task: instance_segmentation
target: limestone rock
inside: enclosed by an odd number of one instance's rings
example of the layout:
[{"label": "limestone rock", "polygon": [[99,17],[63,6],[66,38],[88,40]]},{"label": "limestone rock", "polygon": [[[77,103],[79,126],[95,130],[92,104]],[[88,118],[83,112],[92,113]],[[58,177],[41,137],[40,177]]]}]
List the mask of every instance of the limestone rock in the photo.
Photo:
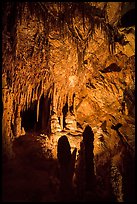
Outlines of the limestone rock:
[{"label": "limestone rock", "polygon": [[22,127],[21,130],[21,135],[25,135],[26,133],[24,127]]},{"label": "limestone rock", "polygon": [[61,130],[61,129],[58,118],[56,114],[53,114],[51,117],[51,133],[54,133],[62,131]]},{"label": "limestone rock", "polygon": [[[109,159],[110,152],[115,154],[120,141],[116,131],[111,129],[112,125],[122,123],[121,132],[126,138],[128,142],[134,147],[135,134],[134,130],[135,126],[134,114],[135,106],[134,94],[135,86],[135,25],[125,27],[119,25],[121,18],[130,8],[130,3],[116,2],[64,2],[42,2],[17,4],[6,2],[3,5],[2,15],[3,19],[2,30],[2,102],[3,109],[2,120],[2,129],[3,147],[7,155],[11,155],[13,139],[14,140],[21,135],[27,135],[26,125],[27,121],[23,121],[23,112],[27,114],[29,123],[32,123],[32,130],[38,135],[42,133],[47,134],[50,139],[43,142],[42,147],[43,151],[48,154],[47,149],[51,150],[56,159],[56,147],[58,138],[66,134],[73,150],[75,147],[80,149],[81,135],[84,128],[87,124],[92,127],[95,135],[94,148],[94,153],[97,166],[105,164]],[[100,128],[103,121],[106,121],[107,133]],[[120,183],[121,176],[117,171]],[[55,114],[51,113],[55,110]],[[22,121],[24,123],[22,128]],[[117,199],[122,200],[122,198]]]},{"label": "limestone rock", "polygon": [[65,119],[66,124],[66,128],[72,131],[76,131],[77,129],[77,123],[75,117],[75,116],[70,113],[68,113]]}]

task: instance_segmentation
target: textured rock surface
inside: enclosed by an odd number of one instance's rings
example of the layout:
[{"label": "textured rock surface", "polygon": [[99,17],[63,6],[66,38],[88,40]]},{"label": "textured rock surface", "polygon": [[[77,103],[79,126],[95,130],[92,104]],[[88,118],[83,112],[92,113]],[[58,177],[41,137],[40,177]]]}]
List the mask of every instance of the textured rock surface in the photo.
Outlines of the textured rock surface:
[{"label": "textured rock surface", "polygon": [[[27,3],[4,3],[2,11],[3,18],[2,33],[2,103],[3,107],[2,126],[3,154],[12,158],[15,152],[12,147],[14,141],[19,137],[26,134],[30,131],[35,133],[38,137],[43,151],[47,156],[47,148],[54,158],[56,158],[56,152],[57,142],[60,136],[67,135],[72,151],[76,146],[80,151],[80,145],[82,132],[87,124],[91,125],[95,136],[94,145],[94,151],[98,181],[100,176],[100,166],[104,167],[109,159],[110,153],[112,157],[120,151],[119,146],[121,136],[125,146],[131,147],[134,156],[135,142],[135,37],[135,25],[126,26],[121,24],[121,17],[127,12],[134,8],[134,2],[86,2],[82,3],[72,2],[62,3],[43,2]],[[118,180],[114,184],[113,189],[120,182],[118,189],[114,189],[117,201],[121,201],[123,199],[121,191],[121,175],[115,163],[114,166],[117,172],[112,172],[112,178],[116,175]],[[121,123],[119,130],[111,129]],[[43,134],[47,139],[41,140],[39,134]]]}]

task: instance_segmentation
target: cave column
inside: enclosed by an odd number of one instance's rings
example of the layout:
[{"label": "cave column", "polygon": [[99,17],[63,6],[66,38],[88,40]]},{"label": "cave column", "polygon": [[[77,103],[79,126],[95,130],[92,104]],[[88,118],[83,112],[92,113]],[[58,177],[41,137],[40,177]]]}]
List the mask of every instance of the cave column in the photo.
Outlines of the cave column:
[{"label": "cave column", "polygon": [[12,146],[13,138],[14,137],[11,128],[12,115],[14,114],[13,111],[13,96],[7,89],[3,89],[2,96],[3,113],[2,116],[2,144],[3,156],[5,156],[10,159],[14,157],[14,154]]},{"label": "cave column", "polygon": [[72,105],[72,99],[71,95],[68,95],[68,112],[70,112],[70,108]]},{"label": "cave column", "polygon": [[19,104],[17,107],[16,117],[15,122],[15,136],[18,137],[21,135],[21,119],[20,115],[21,107]]}]

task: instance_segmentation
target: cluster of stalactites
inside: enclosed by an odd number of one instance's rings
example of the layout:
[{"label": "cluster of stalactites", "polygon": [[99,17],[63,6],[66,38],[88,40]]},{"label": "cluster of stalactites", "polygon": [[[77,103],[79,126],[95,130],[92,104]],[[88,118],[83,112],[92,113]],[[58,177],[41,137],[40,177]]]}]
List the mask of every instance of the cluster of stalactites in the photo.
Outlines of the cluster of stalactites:
[{"label": "cluster of stalactites", "polygon": [[14,110],[17,110],[18,105],[22,106],[21,107],[21,111],[24,111],[30,108],[33,103],[37,101],[37,123],[39,119],[39,109],[40,101],[43,94],[44,96],[44,100],[46,100],[50,99],[51,103],[50,108],[50,113],[52,112],[56,112],[59,117],[60,115],[61,117],[63,108],[67,102],[68,106],[68,112],[72,106],[74,106],[73,107],[72,111],[75,112],[74,97],[75,93],[71,91],[70,92],[66,89],[67,90],[61,90],[57,87],[56,87],[54,83],[49,85],[47,84],[45,85],[42,80],[41,80],[39,84],[38,85],[34,87],[34,85],[28,84],[28,87],[23,91],[15,93],[14,98]]},{"label": "cluster of stalactites", "polygon": [[58,116],[61,116],[62,114],[63,107],[64,107],[66,103],[68,107],[68,112],[69,112],[71,107],[73,106],[73,114],[75,111],[75,107],[74,103],[75,99],[74,101],[75,94],[74,92],[66,90],[59,90],[57,86],[56,88],[54,84],[53,89],[53,95],[52,99],[53,101],[52,105],[53,103],[52,109],[53,107],[53,112],[56,112]]},{"label": "cluster of stalactites", "polygon": [[47,91],[44,90],[43,81],[41,81],[38,85],[34,86],[35,85],[28,84],[28,86],[24,86],[24,90],[21,90],[21,92],[19,88],[17,93],[16,91],[14,95],[15,107],[15,111],[17,107],[16,107],[19,103],[23,112],[24,111],[29,108],[30,108],[31,104],[36,101],[38,102],[38,110],[39,108],[39,102],[41,97],[43,93]]}]

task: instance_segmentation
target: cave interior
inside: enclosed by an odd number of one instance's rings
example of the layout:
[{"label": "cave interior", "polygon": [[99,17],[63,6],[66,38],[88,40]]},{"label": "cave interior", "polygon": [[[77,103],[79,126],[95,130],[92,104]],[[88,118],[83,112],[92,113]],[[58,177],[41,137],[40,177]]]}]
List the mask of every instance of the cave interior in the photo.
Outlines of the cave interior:
[{"label": "cave interior", "polygon": [[28,202],[89,201],[98,201],[103,202],[112,201],[116,202],[135,201],[135,2],[22,2],[2,2],[2,167],[3,171],[2,182],[2,202]]}]

